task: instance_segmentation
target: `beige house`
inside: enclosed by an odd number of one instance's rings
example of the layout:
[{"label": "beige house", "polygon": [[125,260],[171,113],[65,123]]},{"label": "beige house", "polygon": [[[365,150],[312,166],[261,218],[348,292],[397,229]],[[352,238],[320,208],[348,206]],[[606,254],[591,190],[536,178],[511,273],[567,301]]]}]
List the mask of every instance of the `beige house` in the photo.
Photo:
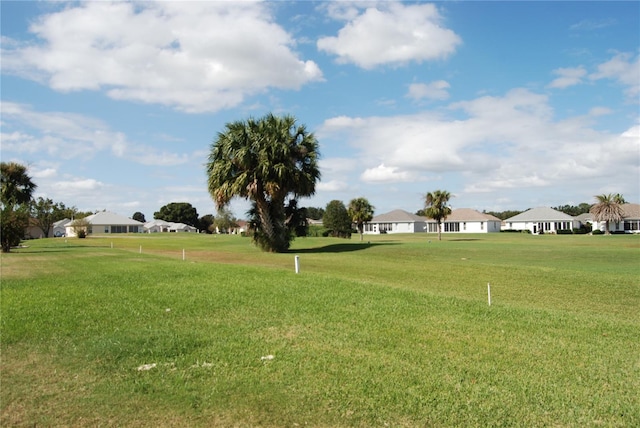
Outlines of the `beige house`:
[{"label": "beige house", "polygon": [[[83,218],[88,222],[87,234],[100,234],[123,233],[141,233],[143,230],[143,223],[111,212],[103,211]],[[76,232],[73,226],[73,222],[69,222],[65,227],[67,237],[76,237]]]},{"label": "beige house", "polygon": [[[452,213],[443,220],[441,226],[441,233],[492,233],[501,231],[501,220],[497,217],[468,208],[452,209]],[[427,231],[431,233],[438,233],[438,223],[434,220],[429,218],[427,222]]]}]

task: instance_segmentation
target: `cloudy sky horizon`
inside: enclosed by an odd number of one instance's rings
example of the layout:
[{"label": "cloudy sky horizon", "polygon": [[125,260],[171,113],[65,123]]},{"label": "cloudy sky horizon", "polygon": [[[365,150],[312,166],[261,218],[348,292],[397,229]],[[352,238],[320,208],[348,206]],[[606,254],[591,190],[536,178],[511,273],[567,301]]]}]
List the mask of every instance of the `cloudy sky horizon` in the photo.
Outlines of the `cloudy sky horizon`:
[{"label": "cloudy sky horizon", "polygon": [[[129,217],[139,210],[148,218],[169,202],[190,202],[201,216],[217,212],[206,187],[205,164],[213,141],[226,123],[267,114],[291,114],[315,134],[320,143],[322,177],[314,197],[299,201],[302,206],[324,207],[330,201],[366,197],[380,214],[399,208],[412,212],[422,208],[425,193],[441,188],[453,194],[452,207],[496,211],[592,202],[597,193],[622,193],[629,202],[640,203],[640,4],[636,2],[251,2],[247,1],[151,2],[1,2],[2,93],[0,102],[2,160],[24,163],[38,187],[36,194],[84,211],[109,210]],[[244,217],[248,202],[235,199],[230,208],[238,218]]]}]

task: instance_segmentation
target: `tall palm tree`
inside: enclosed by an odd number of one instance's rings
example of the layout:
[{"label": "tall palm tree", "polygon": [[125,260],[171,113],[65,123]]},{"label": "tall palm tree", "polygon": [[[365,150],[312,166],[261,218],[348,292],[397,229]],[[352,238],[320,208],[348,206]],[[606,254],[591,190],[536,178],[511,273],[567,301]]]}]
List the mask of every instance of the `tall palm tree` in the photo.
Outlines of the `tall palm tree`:
[{"label": "tall palm tree", "polygon": [[268,251],[281,252],[289,248],[292,235],[286,223],[285,203],[287,199],[293,199],[314,195],[316,181],[320,179],[318,143],[313,133],[309,133],[303,125],[297,125],[294,117],[287,115],[280,117],[270,114],[262,118],[228,123],[212,144],[207,166],[208,180],[208,189],[218,208],[225,207],[235,196],[251,200],[256,218],[254,240],[262,248]]},{"label": "tall palm tree", "polygon": [[364,224],[372,220],[374,212],[374,208],[365,197],[361,197],[351,200],[347,210],[352,222],[356,224],[357,229],[360,235],[360,241],[364,240],[363,239],[363,234]]},{"label": "tall palm tree", "polygon": [[0,162],[0,243],[2,252],[9,252],[12,246],[18,245],[23,237],[29,221],[29,205],[32,199],[32,195],[37,186],[27,173],[27,168],[23,165],[13,162]]},{"label": "tall palm tree", "polygon": [[624,203],[624,198],[619,194],[613,195],[615,194],[604,194],[595,196],[597,202],[591,207],[590,212],[593,216],[595,221],[605,221],[605,234],[610,235],[609,222],[619,222],[623,220],[624,212],[621,205]]},{"label": "tall palm tree", "polygon": [[451,214],[451,208],[447,205],[451,196],[448,191],[436,190],[436,191],[427,193],[425,200],[425,215],[437,221],[438,227],[438,240],[441,240],[441,222],[446,219],[447,216]]}]

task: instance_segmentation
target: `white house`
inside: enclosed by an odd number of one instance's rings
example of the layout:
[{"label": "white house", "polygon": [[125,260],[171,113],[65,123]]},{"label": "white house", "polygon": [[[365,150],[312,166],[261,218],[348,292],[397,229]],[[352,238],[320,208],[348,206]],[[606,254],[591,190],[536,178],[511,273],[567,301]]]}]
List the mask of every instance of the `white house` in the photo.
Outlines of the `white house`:
[{"label": "white house", "polygon": [[395,233],[412,233],[425,232],[426,222],[427,221],[426,217],[421,217],[403,210],[398,209],[385,214],[377,215],[369,222],[364,225],[364,234]]},{"label": "white house", "polygon": [[[451,214],[442,222],[441,233],[487,233],[500,232],[501,228],[501,220],[494,216],[471,209],[466,208],[454,209]],[[429,218],[427,224],[427,232],[437,233],[437,222]]]},{"label": "white house", "polygon": [[[619,222],[609,222],[609,232],[628,233],[640,233],[640,204],[635,204],[627,203],[621,205],[623,212],[623,221]],[[591,221],[594,230],[598,230],[605,231],[605,221],[594,221],[592,214],[587,221]]]},{"label": "white house", "polygon": [[[143,231],[143,223],[111,212],[103,211],[83,218],[88,222],[88,227],[87,234],[99,234],[122,233],[138,233]],[[77,236],[72,221],[65,225],[65,230],[66,236],[73,237]]]},{"label": "white house", "polygon": [[517,230],[522,231],[527,230],[534,234],[551,233],[556,233],[560,230],[571,230],[579,226],[578,222],[574,217],[559,211],[546,207],[538,207],[526,211],[522,213],[504,220],[502,227],[503,230]]},{"label": "white house", "polygon": [[168,222],[163,220],[154,219],[154,220],[144,223],[143,228],[145,233],[170,232],[198,232],[197,228],[183,223]]}]

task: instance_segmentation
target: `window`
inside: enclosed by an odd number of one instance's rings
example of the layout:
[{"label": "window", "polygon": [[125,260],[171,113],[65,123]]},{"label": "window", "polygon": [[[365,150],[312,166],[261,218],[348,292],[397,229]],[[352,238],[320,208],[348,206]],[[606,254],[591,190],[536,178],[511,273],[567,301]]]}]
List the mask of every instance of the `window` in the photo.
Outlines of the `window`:
[{"label": "window", "polygon": [[466,222],[463,222],[463,230],[467,231],[466,230]]},{"label": "window", "polygon": [[484,222],[481,222],[480,225],[480,229],[483,230],[484,230]]},{"label": "window", "polygon": [[460,230],[460,223],[458,222],[445,222],[444,225],[444,231],[447,232],[459,232]]}]

